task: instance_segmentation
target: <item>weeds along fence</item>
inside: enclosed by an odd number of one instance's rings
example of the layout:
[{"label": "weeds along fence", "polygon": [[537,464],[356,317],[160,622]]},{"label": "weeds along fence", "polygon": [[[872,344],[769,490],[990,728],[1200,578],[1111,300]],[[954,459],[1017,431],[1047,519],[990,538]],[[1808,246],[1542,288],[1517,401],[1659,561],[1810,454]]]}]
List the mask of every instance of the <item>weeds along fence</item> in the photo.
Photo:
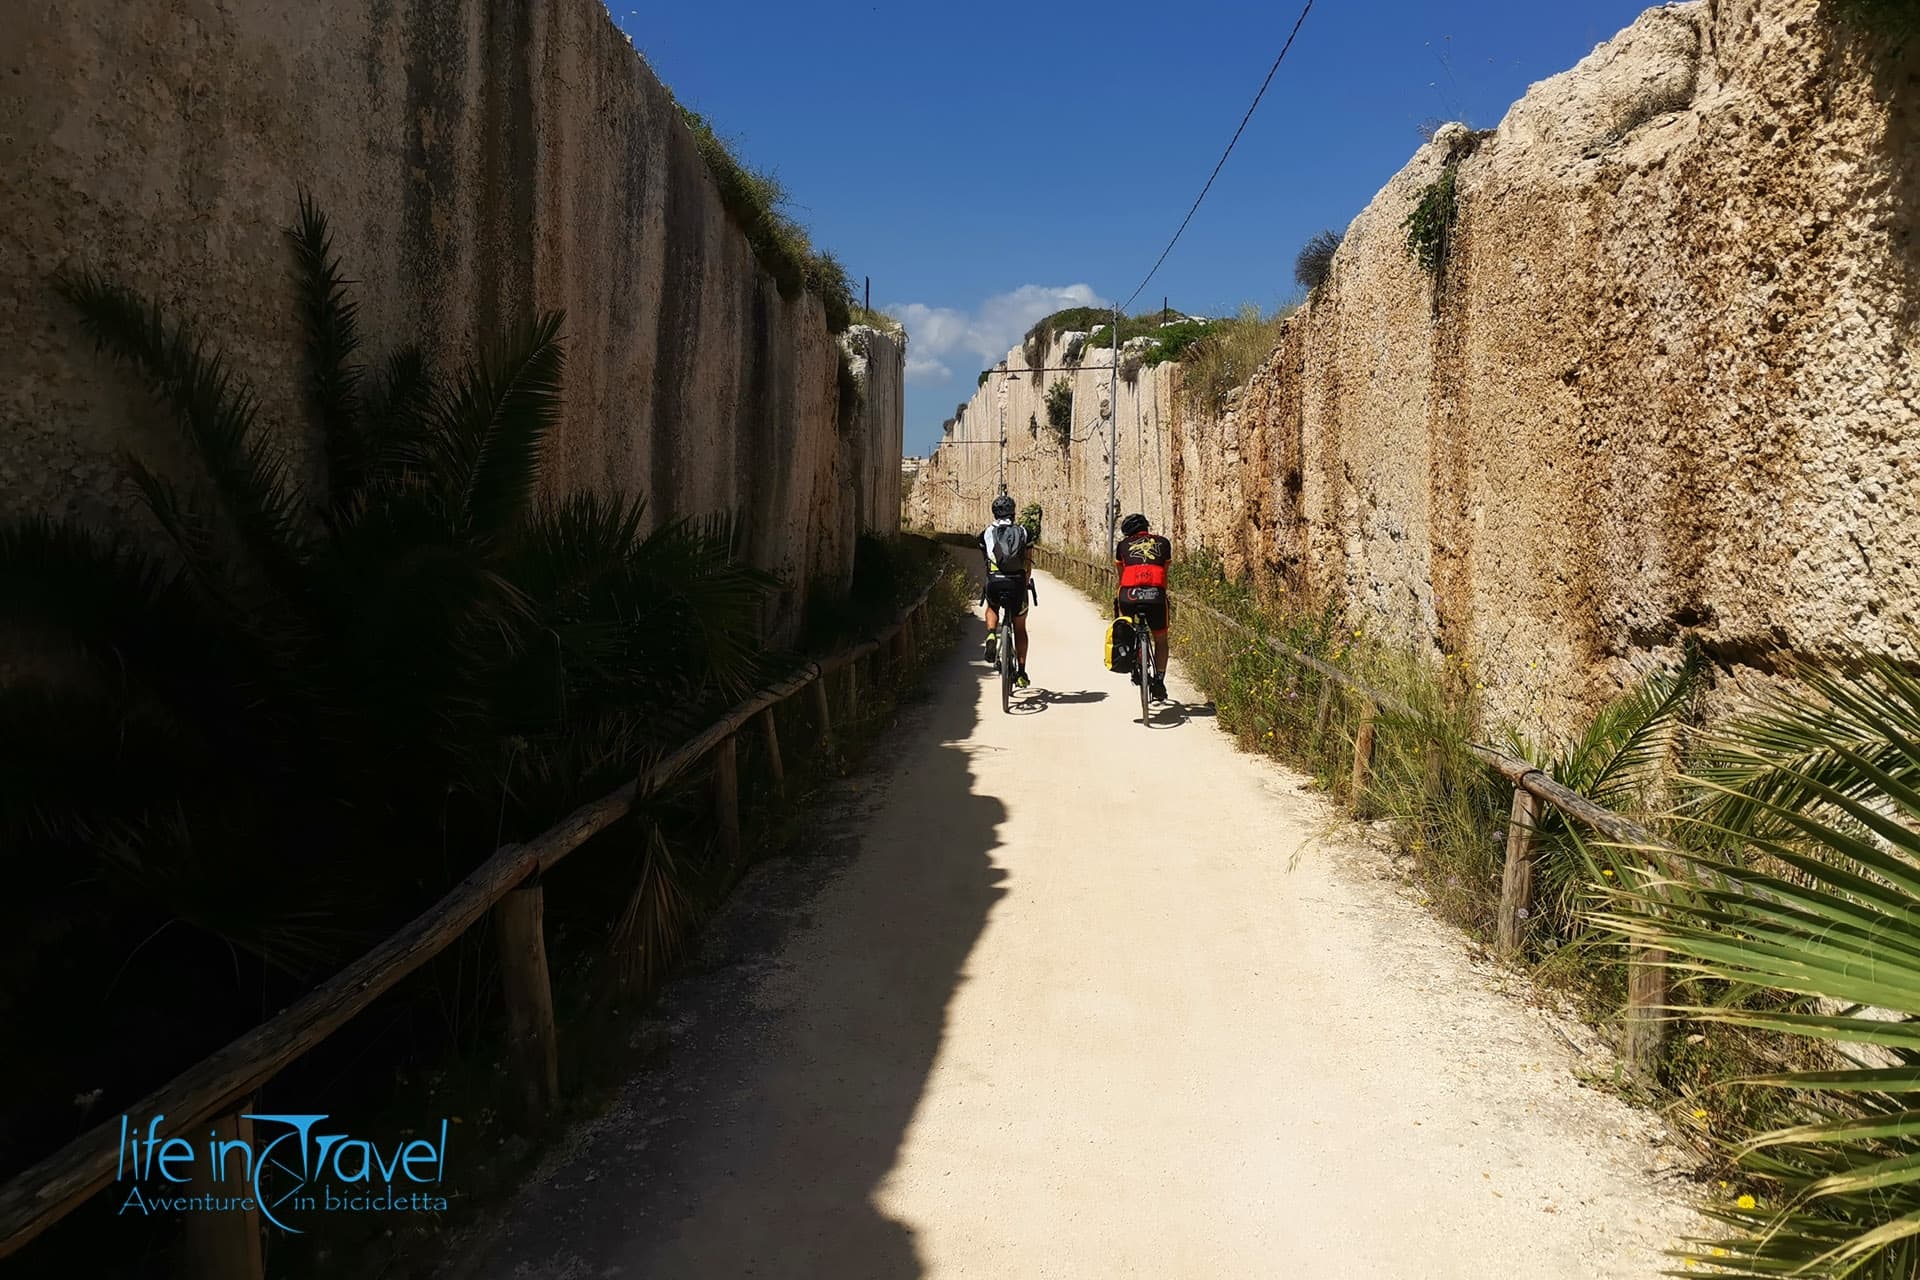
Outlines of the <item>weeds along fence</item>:
[{"label": "weeds along fence", "polygon": [[[852,720],[861,707],[863,679],[876,688],[907,665],[934,635],[930,602],[939,586],[938,577],[872,639],[813,663],[745,700],[681,747],[650,765],[632,782],[579,809],[526,843],[503,846],[447,894],[376,948],[276,1016],[197,1064],[135,1105],[129,1114],[164,1117],[156,1131],[161,1138],[212,1129],[224,1140],[251,1140],[248,1099],[276,1075],[490,915],[497,942],[506,1016],[508,1066],[522,1117],[535,1122],[549,1113],[559,1094],[558,1039],[545,938],[542,874],[632,811],[636,803],[703,762],[709,767],[712,818],[720,853],[731,873],[742,861],[739,736],[757,732],[776,792],[786,785],[775,709],[805,693],[811,696],[811,725],[823,748],[832,744],[836,715]],[[106,1122],[0,1187],[0,1260],[9,1257],[114,1180],[119,1149],[117,1122]],[[198,1280],[258,1280],[264,1273],[259,1214],[257,1210],[195,1216],[189,1223]],[[195,1193],[245,1198],[251,1191],[236,1185],[195,1187]]]},{"label": "weeds along fence", "polygon": [[[1613,845],[1669,871],[1678,865],[1675,848],[1632,820],[1559,783],[1541,769],[1496,748],[1468,741],[1446,730],[1434,708],[1421,708],[1343,669],[1201,603],[1176,596],[1170,612],[1184,644],[1199,624],[1237,643],[1243,656],[1263,649],[1281,660],[1288,674],[1272,692],[1266,723],[1291,721],[1294,743],[1330,789],[1343,792],[1355,813],[1365,811],[1372,781],[1381,767],[1395,768],[1438,805],[1464,755],[1469,767],[1481,768],[1511,787],[1495,927],[1497,950],[1509,960],[1519,955],[1528,920],[1536,910],[1536,839],[1546,806]],[[1629,956],[1624,1052],[1629,1062],[1644,1069],[1657,1058],[1666,1026],[1667,979],[1663,953],[1649,951]],[[1037,547],[1036,564],[1103,602],[1114,597],[1113,567],[1052,546]]]}]

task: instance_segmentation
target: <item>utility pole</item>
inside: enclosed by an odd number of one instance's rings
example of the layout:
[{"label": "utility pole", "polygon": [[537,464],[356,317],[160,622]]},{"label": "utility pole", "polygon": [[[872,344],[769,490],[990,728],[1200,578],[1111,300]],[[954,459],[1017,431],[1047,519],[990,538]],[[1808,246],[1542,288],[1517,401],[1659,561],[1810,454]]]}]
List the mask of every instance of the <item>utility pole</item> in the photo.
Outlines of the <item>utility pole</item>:
[{"label": "utility pole", "polygon": [[1109,548],[1116,543],[1115,526],[1118,517],[1117,504],[1117,398],[1118,389],[1120,310],[1115,306],[1112,333],[1112,362],[1108,400],[1107,431],[1109,446],[1109,500],[1108,505],[1109,531],[1107,542]]},{"label": "utility pole", "polygon": [[870,277],[863,277],[864,283],[864,306],[867,311],[871,312],[871,284]]},{"label": "utility pole", "polygon": [[1006,409],[1007,388],[1004,379],[996,379],[999,395],[999,494],[1007,494],[1006,468],[1007,454]]}]

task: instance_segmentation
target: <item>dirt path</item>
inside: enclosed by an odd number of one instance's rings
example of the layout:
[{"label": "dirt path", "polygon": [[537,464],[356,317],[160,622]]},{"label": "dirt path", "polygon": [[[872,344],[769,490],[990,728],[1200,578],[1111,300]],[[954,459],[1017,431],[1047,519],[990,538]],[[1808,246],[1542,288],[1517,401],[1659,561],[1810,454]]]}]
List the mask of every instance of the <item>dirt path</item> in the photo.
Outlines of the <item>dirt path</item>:
[{"label": "dirt path", "polygon": [[[1686,1224],[1679,1187],[1657,1188],[1651,1171],[1667,1162],[1648,1118],[1575,1082],[1576,1055],[1541,1017],[1494,989],[1500,978],[1468,960],[1463,940],[1377,878],[1379,858],[1340,833],[1329,806],[1285,772],[1236,751],[1200,706],[1143,728],[1130,686],[1098,663],[1098,613],[1065,585],[1042,578],[1031,665],[1038,687],[1021,714],[1003,715],[974,638],[932,676],[932,700],[910,710],[881,753],[883,772],[847,796],[820,857],[763,866],[708,937],[702,964],[668,994],[669,1064],[639,1076],[611,1115],[575,1140],[455,1272],[480,1277],[1293,1277],[1650,1277],[1663,1269],[1658,1252]],[[1175,663],[1172,693],[1194,699]]]}]

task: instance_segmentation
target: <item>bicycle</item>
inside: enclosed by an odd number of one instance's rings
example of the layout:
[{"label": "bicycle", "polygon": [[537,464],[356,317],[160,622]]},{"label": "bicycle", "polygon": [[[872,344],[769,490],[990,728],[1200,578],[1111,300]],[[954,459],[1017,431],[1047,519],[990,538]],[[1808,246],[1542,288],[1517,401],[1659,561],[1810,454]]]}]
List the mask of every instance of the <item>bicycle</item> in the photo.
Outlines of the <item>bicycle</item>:
[{"label": "bicycle", "polygon": [[[1018,671],[1017,652],[1014,634],[1013,613],[1005,603],[994,602],[1000,617],[997,649],[995,661],[1001,676],[1001,697],[1003,714],[1011,714],[1012,696]],[[1026,593],[1037,607],[1037,590],[1030,576],[1026,584]]]}]

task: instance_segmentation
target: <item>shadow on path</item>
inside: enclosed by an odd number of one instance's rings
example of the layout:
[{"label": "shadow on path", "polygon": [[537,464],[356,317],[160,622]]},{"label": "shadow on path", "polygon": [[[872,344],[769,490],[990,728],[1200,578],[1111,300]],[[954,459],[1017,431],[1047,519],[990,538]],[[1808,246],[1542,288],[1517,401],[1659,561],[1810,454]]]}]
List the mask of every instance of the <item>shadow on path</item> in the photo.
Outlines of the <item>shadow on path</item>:
[{"label": "shadow on path", "polygon": [[924,1273],[910,1229],[876,1210],[873,1193],[891,1169],[940,1046],[949,1002],[993,904],[1006,892],[990,856],[1005,812],[999,800],[974,794],[966,742],[976,726],[977,682],[967,679],[964,646],[929,675],[936,697],[907,711],[873,753],[883,772],[845,784],[847,796],[808,843],[760,865],[706,932],[692,970],[670,984],[658,1013],[670,1035],[669,1065],[634,1079],[610,1113],[580,1136],[572,1152],[524,1192],[493,1236],[444,1274],[518,1280],[587,1277],[916,1277]]},{"label": "shadow on path", "polygon": [[1103,701],[1109,696],[1105,692],[1093,691],[1059,692],[1039,687],[1035,687],[1023,695],[1018,695],[1012,709],[1014,714],[1037,714],[1057,705],[1084,705]]}]

